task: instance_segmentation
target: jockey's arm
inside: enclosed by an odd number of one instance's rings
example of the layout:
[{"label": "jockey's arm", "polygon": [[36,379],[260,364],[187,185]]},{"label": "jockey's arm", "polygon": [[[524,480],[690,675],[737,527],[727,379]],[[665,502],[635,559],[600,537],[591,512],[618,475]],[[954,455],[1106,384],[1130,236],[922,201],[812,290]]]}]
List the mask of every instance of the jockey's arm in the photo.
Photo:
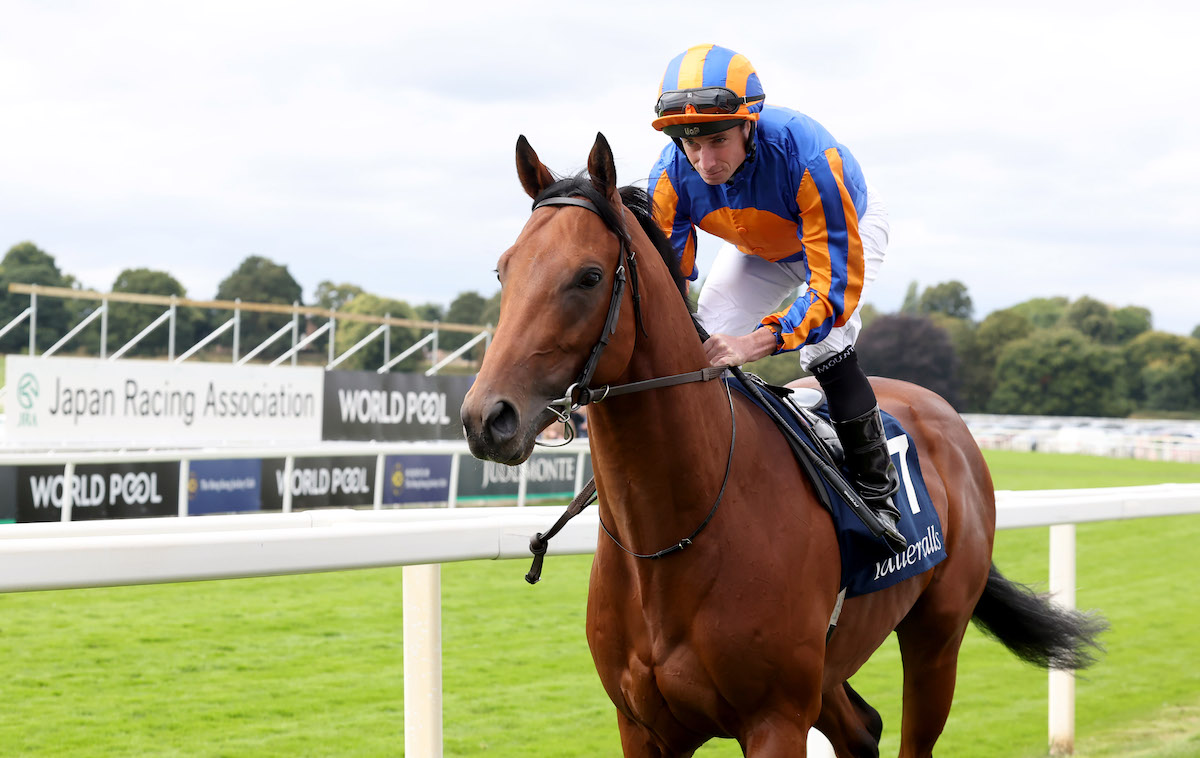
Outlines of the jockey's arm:
[{"label": "jockey's arm", "polygon": [[757,329],[745,335],[738,336],[723,334],[713,334],[704,344],[707,357],[711,366],[736,366],[768,356],[776,351],[778,344],[774,329],[767,327]]}]

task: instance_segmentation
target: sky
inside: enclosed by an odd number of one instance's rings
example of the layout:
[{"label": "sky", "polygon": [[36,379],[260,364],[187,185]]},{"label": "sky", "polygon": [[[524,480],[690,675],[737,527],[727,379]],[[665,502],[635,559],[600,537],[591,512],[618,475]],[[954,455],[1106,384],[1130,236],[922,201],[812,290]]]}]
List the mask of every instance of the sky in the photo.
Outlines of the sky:
[{"label": "sky", "polygon": [[[310,303],[319,281],[348,282],[385,297],[447,305],[459,292],[495,293],[495,259],[514,241],[530,211],[513,166],[516,138],[525,134],[545,164],[562,175],[582,170],[597,131],[605,134],[617,157],[618,181],[642,185],[666,139],[649,126],[659,83],[669,60],[692,45],[713,42],[743,53],[757,69],[770,102],[808,113],[852,151],[890,208],[891,239],[883,270],[866,300],[885,312],[898,309],[909,286],[960,280],[975,302],[975,318],[1034,297],[1093,297],[1115,306],[1147,306],[1156,328],[1186,334],[1200,323],[1200,10],[1195,2],[803,2],[496,2],[120,2],[0,0],[0,250],[30,239],[87,287],[107,291],[122,269],[144,267],[171,272],[194,298],[208,298],[245,257],[257,254],[286,265]],[[721,243],[702,235],[698,259],[702,277]]]}]

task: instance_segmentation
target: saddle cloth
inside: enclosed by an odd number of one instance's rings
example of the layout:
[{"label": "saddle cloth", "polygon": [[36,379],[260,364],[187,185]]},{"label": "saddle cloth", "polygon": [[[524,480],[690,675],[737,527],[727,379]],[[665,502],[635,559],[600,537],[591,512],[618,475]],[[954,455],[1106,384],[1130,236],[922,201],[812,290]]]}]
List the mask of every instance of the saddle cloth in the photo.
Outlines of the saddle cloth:
[{"label": "saddle cloth", "polygon": [[[900,478],[900,487],[893,499],[902,516],[897,526],[907,540],[909,547],[897,555],[879,538],[874,537],[834,488],[822,479],[818,484],[828,493],[841,557],[841,584],[849,598],[880,590],[928,570],[946,558],[940,520],[932,504],[921,473],[915,443],[894,417],[883,411],[882,416],[889,450]],[[796,418],[796,410],[761,386],[762,393],[809,447],[823,454],[821,445],[814,442]],[[758,405],[754,397],[735,378],[726,376],[730,386]],[[827,404],[810,409],[828,424],[829,418]],[[848,470],[837,461],[838,466],[848,481],[852,481]],[[789,450],[781,439],[781,450]]]}]

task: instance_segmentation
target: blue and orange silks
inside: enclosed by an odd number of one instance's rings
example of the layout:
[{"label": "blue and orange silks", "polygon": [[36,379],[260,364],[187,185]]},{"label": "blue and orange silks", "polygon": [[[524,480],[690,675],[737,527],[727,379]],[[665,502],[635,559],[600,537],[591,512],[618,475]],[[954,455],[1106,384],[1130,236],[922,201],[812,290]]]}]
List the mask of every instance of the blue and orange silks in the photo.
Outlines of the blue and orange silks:
[{"label": "blue and orange silks", "polygon": [[867,184],[857,160],[816,121],[793,110],[768,105],[762,109],[751,139],[756,142],[746,162],[727,183],[717,186],[706,185],[676,144],[667,145],[651,172],[649,187],[657,222],[673,243],[684,275],[696,280],[696,227],[735,245],[743,253],[775,262],[804,262],[808,272],[808,290],[787,309],[763,317],[762,325],[780,325],[783,352],[820,342],[833,327],[843,325],[858,307],[863,285],[865,263],[857,222],[867,209]]}]

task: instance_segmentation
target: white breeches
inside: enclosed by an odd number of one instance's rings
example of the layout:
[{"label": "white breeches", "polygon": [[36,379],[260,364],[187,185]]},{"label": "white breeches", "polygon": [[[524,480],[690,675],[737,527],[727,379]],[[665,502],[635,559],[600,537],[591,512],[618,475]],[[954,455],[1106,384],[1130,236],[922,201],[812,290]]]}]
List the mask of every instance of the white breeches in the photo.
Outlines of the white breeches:
[{"label": "white breeches", "polygon": [[[697,318],[708,332],[740,336],[753,331],[763,317],[787,307],[798,287],[800,295],[807,289],[808,269],[805,261],[778,263],[743,253],[731,244],[725,244],[718,253],[699,296]],[[863,289],[858,302],[863,303],[884,259],[889,237],[889,225],[886,205],[878,193],[869,187],[866,213],[859,220],[859,232],[863,247],[865,262]],[[799,351],[801,365],[806,370],[854,344],[861,328],[861,319],[857,309],[843,326],[833,328],[820,343],[803,346]]]}]

